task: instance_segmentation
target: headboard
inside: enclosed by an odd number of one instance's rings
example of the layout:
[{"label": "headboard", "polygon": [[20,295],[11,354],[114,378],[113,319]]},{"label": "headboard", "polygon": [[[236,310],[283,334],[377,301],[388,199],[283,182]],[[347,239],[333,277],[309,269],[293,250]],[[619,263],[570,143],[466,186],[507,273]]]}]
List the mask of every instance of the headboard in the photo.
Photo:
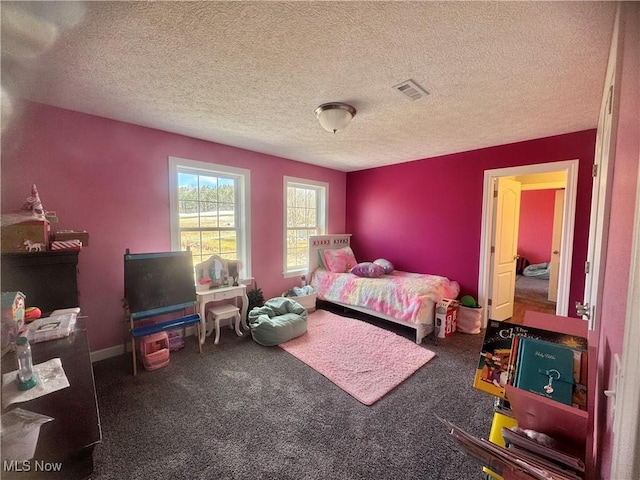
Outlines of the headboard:
[{"label": "headboard", "polygon": [[318,267],[318,252],[321,250],[342,248],[350,245],[350,238],[352,234],[330,234],[326,235],[309,236],[309,268],[308,273],[309,275],[315,271]]}]

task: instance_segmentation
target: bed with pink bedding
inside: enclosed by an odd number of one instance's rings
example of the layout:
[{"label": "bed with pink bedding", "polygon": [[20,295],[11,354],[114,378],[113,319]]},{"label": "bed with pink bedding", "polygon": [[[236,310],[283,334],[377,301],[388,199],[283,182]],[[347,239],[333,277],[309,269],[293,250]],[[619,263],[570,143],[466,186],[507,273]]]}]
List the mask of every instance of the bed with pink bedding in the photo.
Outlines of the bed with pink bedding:
[{"label": "bed with pink bedding", "polygon": [[456,298],[460,292],[458,283],[442,276],[395,271],[375,278],[369,278],[332,270],[323,261],[327,249],[344,249],[349,246],[350,234],[314,236],[310,238],[310,269],[311,275],[310,284],[316,291],[318,299],[326,301],[359,311],[416,329],[416,342],[421,343],[422,339],[433,331],[435,304],[443,298]]}]

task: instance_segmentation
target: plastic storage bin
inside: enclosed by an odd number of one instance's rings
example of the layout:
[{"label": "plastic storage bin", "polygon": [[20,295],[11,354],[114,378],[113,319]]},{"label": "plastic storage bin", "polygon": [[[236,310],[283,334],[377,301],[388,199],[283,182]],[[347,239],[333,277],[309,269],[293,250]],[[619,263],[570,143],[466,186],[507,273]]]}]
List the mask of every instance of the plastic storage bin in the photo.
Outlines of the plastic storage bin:
[{"label": "plastic storage bin", "polygon": [[160,332],[140,338],[140,355],[146,370],[155,370],[168,365],[170,359],[169,340],[167,332]]},{"label": "plastic storage bin", "polygon": [[292,295],[290,291],[288,292],[284,292],[282,296],[289,298],[295,301],[304,307],[307,311],[307,313],[311,313],[316,310],[316,306],[317,294],[315,293],[299,296]]},{"label": "plastic storage bin", "polygon": [[172,331],[168,333],[169,341],[169,350],[174,351],[178,350],[184,347],[184,339],[181,331]]}]

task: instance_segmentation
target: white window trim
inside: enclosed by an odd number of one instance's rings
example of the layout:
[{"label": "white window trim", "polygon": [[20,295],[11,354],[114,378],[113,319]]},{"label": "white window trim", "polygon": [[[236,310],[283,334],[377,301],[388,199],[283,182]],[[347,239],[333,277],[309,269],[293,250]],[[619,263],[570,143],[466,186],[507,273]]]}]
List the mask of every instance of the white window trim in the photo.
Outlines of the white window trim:
[{"label": "white window trim", "polygon": [[251,183],[250,170],[241,168],[169,156],[168,160],[169,166],[169,188],[171,240],[171,248],[175,251],[180,250],[180,234],[177,209],[178,201],[177,195],[178,189],[178,167],[192,169],[197,172],[213,174],[218,173],[232,175],[238,177],[238,184],[240,189],[238,218],[239,228],[242,234],[238,244],[238,251],[243,253],[244,276],[249,279],[252,275],[250,242],[251,238],[251,216],[250,187]]},{"label": "white window trim", "polygon": [[283,278],[290,278],[308,274],[308,265],[306,268],[294,270],[287,270],[287,190],[289,186],[298,185],[302,187],[315,187],[324,190],[323,197],[320,201],[324,208],[318,212],[318,223],[320,230],[319,234],[324,235],[327,230],[328,213],[329,203],[329,183],[287,176],[283,176],[283,197],[284,201],[283,210]]}]

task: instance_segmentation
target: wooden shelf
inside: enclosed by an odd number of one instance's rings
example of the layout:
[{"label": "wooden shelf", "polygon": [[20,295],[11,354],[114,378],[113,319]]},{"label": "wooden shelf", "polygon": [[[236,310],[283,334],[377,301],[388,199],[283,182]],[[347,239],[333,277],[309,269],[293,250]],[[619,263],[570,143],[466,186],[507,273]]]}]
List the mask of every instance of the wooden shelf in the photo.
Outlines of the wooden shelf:
[{"label": "wooden shelf", "polygon": [[[567,451],[584,459],[589,430],[589,412],[584,410],[552,400],[540,395],[508,385],[505,389],[511,408],[520,428],[533,430],[546,434],[567,446]],[[557,316],[552,314],[531,311],[527,311],[523,321],[524,325],[587,338],[588,334],[587,323],[581,319]],[[593,389],[588,387],[588,396],[594,395]],[[594,354],[590,347],[589,356]]]},{"label": "wooden shelf", "polygon": [[534,430],[548,435],[560,441],[569,442],[583,451],[586,440],[588,428],[588,412],[509,385],[505,385],[505,389],[514,415],[520,428]]}]

